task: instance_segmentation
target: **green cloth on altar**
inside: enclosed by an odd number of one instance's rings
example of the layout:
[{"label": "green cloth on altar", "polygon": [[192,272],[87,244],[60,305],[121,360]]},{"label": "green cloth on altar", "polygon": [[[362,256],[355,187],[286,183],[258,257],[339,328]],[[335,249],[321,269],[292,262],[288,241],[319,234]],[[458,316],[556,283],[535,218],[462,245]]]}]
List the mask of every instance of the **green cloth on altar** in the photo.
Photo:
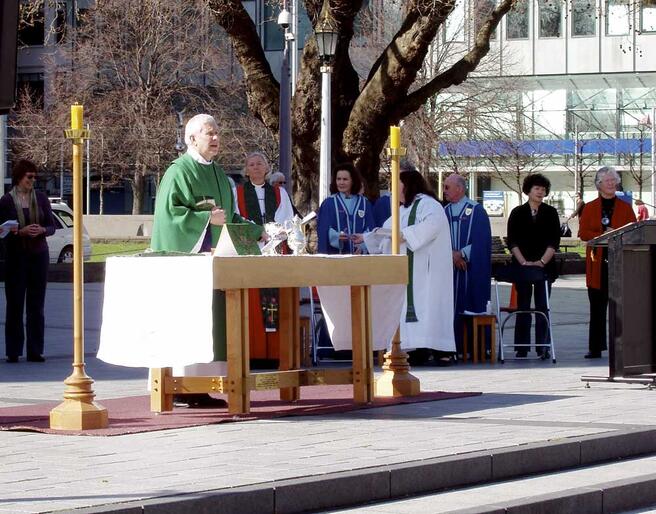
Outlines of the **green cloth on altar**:
[{"label": "green cloth on altar", "polygon": [[[202,164],[196,161],[187,153],[174,161],[163,176],[157,193],[151,247],[154,252],[174,252],[199,253],[208,225],[212,234],[212,248],[217,244],[222,227],[209,224],[210,212],[214,206],[222,208],[226,214],[226,220],[241,228],[233,229],[243,238],[251,238],[254,244],[262,235],[262,228],[246,220],[235,212],[234,198],[231,185],[222,169],[216,164]],[[225,293],[220,290],[214,290],[212,305],[214,361],[227,361]]]},{"label": "green cloth on altar", "polygon": [[214,255],[220,256],[225,255],[262,255],[257,241],[261,233],[262,227],[252,223],[226,223],[223,227],[222,231],[216,246],[216,250]]}]

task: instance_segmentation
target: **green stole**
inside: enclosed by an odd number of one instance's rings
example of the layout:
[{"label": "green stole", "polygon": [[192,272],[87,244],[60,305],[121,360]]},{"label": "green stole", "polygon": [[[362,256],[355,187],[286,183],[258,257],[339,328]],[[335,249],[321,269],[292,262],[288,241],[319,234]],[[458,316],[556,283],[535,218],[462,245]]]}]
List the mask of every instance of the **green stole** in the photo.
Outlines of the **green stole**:
[{"label": "green stole", "polygon": [[[406,289],[407,301],[406,322],[418,322],[418,318],[417,318],[414,304],[413,291],[413,279],[414,257],[414,252],[407,248],[406,251],[408,257],[409,277],[408,285]],[[415,224],[418,205],[421,199],[421,198],[414,201],[408,220],[408,226],[411,226]]]},{"label": "green stole", "polygon": [[38,224],[40,219],[40,213],[34,189],[31,190],[29,209],[29,220],[25,219],[24,211],[16,189],[15,187],[11,189],[10,194],[15,206],[17,214],[17,218],[19,223],[19,229],[31,224]]},{"label": "green stole", "polygon": [[277,205],[275,192],[272,186],[265,182],[264,186],[265,196],[265,212],[264,216],[261,215],[260,204],[255,190],[255,186],[248,180],[243,186],[244,192],[244,199],[247,212],[242,214],[256,223],[261,226],[266,223],[273,222],[278,205]]}]

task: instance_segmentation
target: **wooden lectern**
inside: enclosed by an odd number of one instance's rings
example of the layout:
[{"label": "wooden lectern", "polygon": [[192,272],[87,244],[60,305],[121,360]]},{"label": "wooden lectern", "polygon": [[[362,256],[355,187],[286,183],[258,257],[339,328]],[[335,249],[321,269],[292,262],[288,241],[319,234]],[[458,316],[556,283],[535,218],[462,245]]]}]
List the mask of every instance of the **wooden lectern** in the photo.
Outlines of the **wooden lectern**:
[{"label": "wooden lectern", "polygon": [[591,246],[608,248],[609,324],[608,342],[609,346],[609,377],[583,376],[581,380],[588,383],[601,381],[643,383],[656,388],[656,220],[647,220],[627,225],[606,233],[588,242]]}]

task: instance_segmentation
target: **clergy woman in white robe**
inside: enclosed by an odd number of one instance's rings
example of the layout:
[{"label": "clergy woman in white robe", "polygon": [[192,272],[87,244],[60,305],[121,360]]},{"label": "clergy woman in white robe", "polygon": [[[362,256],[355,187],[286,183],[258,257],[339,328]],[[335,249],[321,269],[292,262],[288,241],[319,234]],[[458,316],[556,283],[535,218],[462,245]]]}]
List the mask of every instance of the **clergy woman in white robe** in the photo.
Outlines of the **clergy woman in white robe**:
[{"label": "clergy woman in white robe", "polygon": [[[408,171],[400,174],[400,213],[401,243],[400,252],[408,254],[410,283],[407,288],[400,323],[401,346],[404,350],[424,348],[446,353],[456,353],[453,325],[453,272],[449,224],[443,208],[433,196],[422,175],[417,171]],[[381,237],[374,232],[362,235],[369,253],[391,253],[391,238]],[[389,218],[382,227],[391,229],[393,219]]]}]

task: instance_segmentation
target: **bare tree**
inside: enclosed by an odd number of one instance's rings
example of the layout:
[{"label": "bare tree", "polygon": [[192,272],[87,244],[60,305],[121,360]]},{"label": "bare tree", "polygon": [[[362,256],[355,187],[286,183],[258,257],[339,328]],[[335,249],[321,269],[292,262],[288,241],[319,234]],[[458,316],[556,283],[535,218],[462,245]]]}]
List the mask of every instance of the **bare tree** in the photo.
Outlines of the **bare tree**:
[{"label": "bare tree", "polygon": [[640,198],[642,198],[645,182],[649,181],[651,177],[651,169],[650,164],[651,158],[646,149],[646,144],[651,136],[649,124],[639,122],[636,128],[638,132],[636,141],[639,147],[636,152],[629,151],[625,152],[621,152],[618,156],[626,165],[629,174],[635,182],[638,187],[638,193]]},{"label": "bare tree", "polygon": [[[387,139],[389,125],[400,121],[421,108],[427,100],[455,85],[463,83],[489,51],[491,35],[503,16],[512,6],[513,0],[502,0],[482,21],[469,49],[450,66],[422,84],[417,83],[418,74],[435,39],[455,5],[455,0],[408,0],[396,11],[399,27],[377,56],[363,82],[359,80],[349,49],[354,39],[354,21],[362,6],[362,0],[331,0],[326,3],[325,15],[337,28],[339,36],[332,77],[332,153],[335,158],[353,160],[365,178],[368,194],[377,195],[381,151]],[[216,19],[229,35],[246,79],[249,108],[273,134],[278,134],[279,86],[265,57],[254,23],[240,0],[207,0]],[[299,207],[317,207],[316,185],[319,156],[319,110],[320,106],[319,63],[315,38],[309,38],[304,48],[293,106],[292,132],[295,143],[293,147],[295,200]],[[317,25],[322,6],[322,0],[305,0],[305,7],[313,26]]]},{"label": "bare tree", "polygon": [[[52,82],[55,86],[48,94],[56,105],[84,101],[97,138],[101,130],[107,153],[105,168],[130,183],[133,191],[133,212],[140,212],[145,177],[159,173],[160,164],[173,157],[176,108],[192,112],[198,108],[223,113],[222,119],[240,119],[237,114],[244,105],[234,81],[222,80],[232,68],[221,64],[222,42],[211,29],[210,18],[224,28],[241,68],[249,111],[268,129],[269,137],[262,137],[260,143],[264,147],[278,134],[279,86],[266,59],[255,24],[240,0],[195,0],[181,4],[164,0],[133,2],[126,0],[98,0],[79,24],[74,43],[57,48],[58,55],[68,53],[69,68],[60,69]],[[376,23],[378,51],[372,53],[369,66],[360,78],[348,53],[355,36],[354,22],[362,6],[362,0],[327,0],[324,15],[338,29],[339,41],[333,67],[333,154],[336,159],[352,159],[365,177],[368,192],[377,195],[381,151],[388,135],[387,127],[417,112],[430,99],[467,79],[490,51],[490,37],[514,0],[504,0],[477,18],[476,30],[467,49],[432,75],[419,75],[438,33],[455,6],[455,0],[378,1],[390,30]],[[295,143],[293,150],[296,202],[299,207],[317,206],[316,188],[319,154],[319,63],[315,38],[309,38],[304,48],[293,106],[292,130]],[[323,0],[305,0],[305,6],[313,26],[318,22]]]},{"label": "bare tree", "polygon": [[[53,151],[44,143],[37,149],[31,143],[42,138],[49,143],[62,141],[62,127],[68,126],[68,106],[76,101],[85,105],[86,120],[91,124],[93,139],[103,143],[93,146],[94,168],[103,187],[121,181],[131,186],[133,200],[132,213],[140,213],[144,203],[144,187],[148,177],[157,178],[176,155],[175,142],[178,112],[193,114],[203,111],[215,114],[222,122],[225,157],[233,168],[241,168],[244,153],[254,147],[264,147],[272,154],[271,136],[255,125],[255,119],[247,114],[246,99],[241,76],[232,72],[228,40],[212,19],[204,0],[194,0],[180,4],[164,0],[133,2],[129,0],[99,0],[86,13],[77,13],[77,27],[65,44],[53,45],[46,68],[52,72],[46,105],[33,95],[25,94],[13,118],[13,126],[29,144],[16,144],[14,151],[52,161]],[[35,2],[36,8],[43,8],[43,2]]]}]

